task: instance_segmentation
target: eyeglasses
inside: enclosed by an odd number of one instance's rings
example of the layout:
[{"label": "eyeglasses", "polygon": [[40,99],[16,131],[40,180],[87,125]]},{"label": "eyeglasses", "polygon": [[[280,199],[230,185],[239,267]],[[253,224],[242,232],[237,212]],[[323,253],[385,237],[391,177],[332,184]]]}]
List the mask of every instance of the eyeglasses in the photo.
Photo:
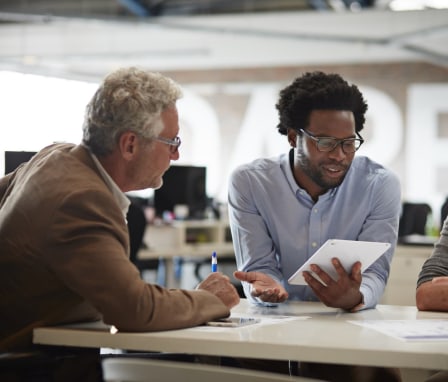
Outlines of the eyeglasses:
[{"label": "eyeglasses", "polygon": [[166,144],[170,146],[170,152],[173,154],[177,152],[180,145],[181,145],[181,140],[178,136],[173,139],[169,139],[161,137],[157,137],[153,138],[155,140]]},{"label": "eyeglasses", "polygon": [[317,137],[302,129],[298,130],[303,133],[315,142],[317,147],[318,151],[325,152],[331,152],[340,144],[344,153],[348,154],[356,152],[364,142],[364,140],[357,132],[358,138],[337,139],[332,137]]}]

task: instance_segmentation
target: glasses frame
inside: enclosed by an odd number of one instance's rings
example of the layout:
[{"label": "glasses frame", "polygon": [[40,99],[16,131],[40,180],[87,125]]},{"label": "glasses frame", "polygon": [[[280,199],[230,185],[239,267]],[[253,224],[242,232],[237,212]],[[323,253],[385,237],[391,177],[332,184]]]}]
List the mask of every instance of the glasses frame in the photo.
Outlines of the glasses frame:
[{"label": "glasses frame", "polygon": [[[331,152],[339,145],[341,145],[342,151],[346,154],[352,154],[356,152],[361,146],[364,142],[364,140],[361,135],[357,132],[356,131],[356,136],[357,134],[358,138],[353,138],[337,139],[333,137],[317,137],[303,129],[299,129],[299,132],[303,133],[315,142],[317,150],[321,152]],[[319,146],[319,144],[322,139],[330,139],[334,141],[335,145],[329,150],[322,150]],[[343,143],[348,141],[350,141],[359,142],[359,146],[354,149],[356,150],[347,152],[344,147]]]},{"label": "glasses frame", "polygon": [[162,137],[158,137],[152,138],[155,140],[168,145],[170,146],[170,152],[173,154],[177,152],[181,144],[181,140],[179,136],[177,136],[173,139],[170,139]]}]

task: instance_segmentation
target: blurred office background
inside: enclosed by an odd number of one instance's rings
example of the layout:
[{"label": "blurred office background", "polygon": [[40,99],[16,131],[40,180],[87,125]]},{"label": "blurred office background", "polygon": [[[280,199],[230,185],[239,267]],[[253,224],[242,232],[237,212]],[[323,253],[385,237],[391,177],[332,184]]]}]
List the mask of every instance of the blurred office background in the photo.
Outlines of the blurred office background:
[{"label": "blurred office background", "polygon": [[3,151],[10,150],[36,151],[54,141],[80,142],[84,108],[100,80],[110,71],[121,66],[135,65],[161,72],[175,79],[183,86],[185,95],[180,104],[182,148],[178,164],[207,166],[207,195],[225,202],[228,176],[235,166],[260,156],[275,155],[288,149],[287,140],[276,132],[277,117],[275,107],[279,90],[303,72],[317,69],[340,74],[361,88],[369,103],[367,123],[362,134],[367,141],[358,154],[367,155],[389,167],[399,175],[403,188],[403,202],[429,203],[434,213],[434,224],[438,224],[440,207],[448,194],[448,30],[448,1],[398,1],[196,0],[0,0],[0,174],[4,170]]}]

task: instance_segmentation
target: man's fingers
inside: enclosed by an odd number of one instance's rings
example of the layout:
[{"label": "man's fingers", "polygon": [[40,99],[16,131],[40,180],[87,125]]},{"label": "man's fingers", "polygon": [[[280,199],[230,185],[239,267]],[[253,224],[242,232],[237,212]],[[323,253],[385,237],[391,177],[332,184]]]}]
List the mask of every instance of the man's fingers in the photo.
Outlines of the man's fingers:
[{"label": "man's fingers", "polygon": [[362,265],[361,262],[357,261],[352,267],[351,276],[356,282],[361,283],[362,279],[361,269]]},{"label": "man's fingers", "polygon": [[[326,286],[330,285],[330,284],[334,283],[334,280],[324,271],[318,266],[314,264],[311,264],[310,267],[313,272],[321,279]],[[319,284],[321,284],[318,280]]]},{"label": "man's fingers", "polygon": [[241,281],[245,281],[251,283],[257,281],[257,277],[256,272],[251,272],[235,271],[233,274],[235,278]]},{"label": "man's fingers", "polygon": [[261,290],[256,288],[252,288],[251,294],[253,297],[257,297],[261,299],[262,301],[267,302],[276,303],[283,302],[287,299],[288,295],[287,293],[283,293],[277,288],[270,288],[265,290]]}]

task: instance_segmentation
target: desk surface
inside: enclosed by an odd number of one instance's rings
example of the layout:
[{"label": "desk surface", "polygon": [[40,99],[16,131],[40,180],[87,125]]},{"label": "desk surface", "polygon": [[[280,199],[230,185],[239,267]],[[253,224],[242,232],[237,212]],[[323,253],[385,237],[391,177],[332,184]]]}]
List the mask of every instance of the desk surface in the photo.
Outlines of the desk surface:
[{"label": "desk surface", "polygon": [[448,370],[448,341],[408,342],[347,322],[349,320],[397,320],[448,319],[448,313],[418,312],[415,307],[379,305],[376,309],[368,310],[352,314],[326,307],[320,303],[289,303],[273,308],[255,306],[242,299],[240,304],[232,310],[232,315],[263,317],[261,323],[238,328],[219,328],[203,326],[180,330],[148,333],[110,333],[110,327],[98,322],[60,327],[38,328],[34,330],[34,343],[52,345],[91,347],[101,347],[145,351],[182,352],[186,353],[270,359],[288,359],[315,362],[322,362],[427,369],[441,369]]},{"label": "desk surface", "polygon": [[439,237],[435,236],[428,236],[420,235],[412,234],[414,235],[410,235],[399,237],[398,240],[398,244],[400,244],[406,246],[421,246],[428,247],[432,249],[433,249],[434,245],[439,239]]}]

